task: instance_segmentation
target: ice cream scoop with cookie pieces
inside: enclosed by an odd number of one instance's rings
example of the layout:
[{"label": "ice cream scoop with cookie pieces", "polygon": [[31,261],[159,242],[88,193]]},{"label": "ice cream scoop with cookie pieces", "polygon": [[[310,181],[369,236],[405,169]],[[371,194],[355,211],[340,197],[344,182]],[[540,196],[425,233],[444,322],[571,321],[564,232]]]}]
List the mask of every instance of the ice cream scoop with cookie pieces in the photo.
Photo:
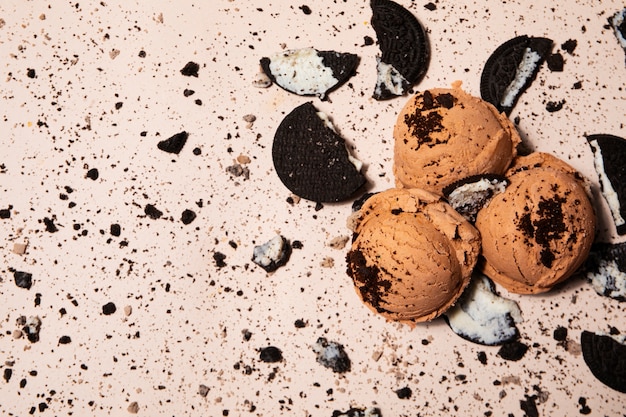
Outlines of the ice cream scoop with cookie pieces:
[{"label": "ice cream scoop with cookie pieces", "polygon": [[450,89],[437,88],[420,92],[411,97],[399,114],[394,130],[394,173],[397,187],[420,188],[439,194],[445,187],[464,178],[481,174],[504,174],[517,152],[517,147],[521,139],[512,122],[492,105],[463,91],[457,81]]},{"label": "ice cream scoop with cookie pieces", "polygon": [[587,258],[595,236],[596,216],[588,195],[584,180],[578,172],[566,163],[550,154],[536,152],[526,156],[518,157],[505,175],[510,182],[505,191],[494,196],[487,205],[478,212],[475,225],[482,237],[482,255],[479,267],[485,275],[512,292],[523,294],[541,293],[548,291],[554,286],[572,276]]},{"label": "ice cream scoop with cookie pieces", "polygon": [[480,235],[476,229],[439,196],[421,189],[391,189],[376,194],[369,198],[355,215],[353,244],[347,256],[348,272],[362,301],[371,309],[389,319],[412,325],[416,323],[434,319],[447,310],[459,297],[468,283],[480,252]]}]

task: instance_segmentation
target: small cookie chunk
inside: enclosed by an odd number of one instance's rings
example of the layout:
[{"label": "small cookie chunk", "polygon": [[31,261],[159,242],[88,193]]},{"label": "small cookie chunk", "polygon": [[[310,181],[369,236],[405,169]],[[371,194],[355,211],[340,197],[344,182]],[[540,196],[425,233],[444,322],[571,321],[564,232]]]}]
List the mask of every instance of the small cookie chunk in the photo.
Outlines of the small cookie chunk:
[{"label": "small cookie chunk", "polygon": [[472,342],[485,345],[499,345],[514,341],[519,337],[519,332],[515,324],[523,321],[521,311],[515,301],[504,298],[497,294],[493,282],[483,274],[476,274],[456,304],[443,315],[452,330],[461,337]]},{"label": "small cookie chunk", "polygon": [[623,340],[621,342],[610,336],[598,334],[588,331],[583,331],[581,335],[581,347],[584,360],[594,376],[600,381],[611,388],[620,392],[626,393],[626,345]]},{"label": "small cookie chunk", "polygon": [[343,345],[333,341],[328,341],[325,337],[320,337],[313,346],[313,351],[317,354],[316,361],[336,373],[344,373],[349,371],[351,367],[351,362],[347,354],[344,349]]},{"label": "small cookie chunk", "polygon": [[289,258],[292,249],[288,240],[279,234],[272,239],[261,245],[254,247],[252,261],[261,267],[267,272],[272,272],[276,270],[281,266],[285,265]]},{"label": "small cookie chunk", "polygon": [[400,5],[390,0],[371,0],[370,4],[373,13],[371,23],[376,33],[382,56],[377,57],[377,79],[373,97],[377,100],[383,100],[403,95],[416,83],[422,78],[428,68],[430,53],[426,32],[415,16],[409,11]]},{"label": "small cookie chunk", "polygon": [[585,266],[585,271],[586,277],[598,294],[615,299],[619,301],[626,301],[626,242],[620,243],[598,243],[593,245]]},{"label": "small cookie chunk", "polygon": [[552,39],[522,35],[509,40],[498,47],[487,60],[482,73],[480,88],[482,98],[491,103],[500,111],[509,115],[523,92],[529,87],[536,76],[542,64],[551,52],[553,44]]},{"label": "small cookie chunk", "polygon": [[449,185],[443,189],[443,193],[451,206],[471,223],[475,222],[478,211],[488,203],[494,195],[504,192],[505,189],[509,182],[504,176],[492,174],[483,174],[469,177]]},{"label": "small cookie chunk", "polygon": [[306,48],[284,51],[268,57],[263,57],[260,61],[261,68],[272,81],[287,91],[300,95],[314,95],[324,99],[328,93],[347,81],[354,73],[360,58],[355,54],[332,51],[319,51],[313,48]]},{"label": "small cookie chunk", "polygon": [[620,236],[626,234],[626,164],[623,163],[626,158],[626,140],[618,136],[607,134],[594,134],[587,136],[587,140],[594,154],[594,163],[595,169],[598,174],[601,186],[601,191],[609,207],[616,226],[617,232]]},{"label": "small cookie chunk", "polygon": [[344,200],[353,195],[366,181],[360,170],[363,164],[351,156],[346,147],[345,141],[335,130],[327,115],[317,110],[310,101],[297,107],[283,119],[275,134],[272,151],[273,163],[279,178],[289,190],[298,196],[316,202],[336,202]]},{"label": "small cookie chunk", "polygon": [[382,417],[380,409],[375,407],[369,407],[367,408],[351,408],[345,412],[337,410],[333,410],[332,417]]},{"label": "small cookie chunk", "polygon": [[626,54],[626,7],[616,13],[608,19],[609,24],[613,29],[615,36],[620,46]]}]

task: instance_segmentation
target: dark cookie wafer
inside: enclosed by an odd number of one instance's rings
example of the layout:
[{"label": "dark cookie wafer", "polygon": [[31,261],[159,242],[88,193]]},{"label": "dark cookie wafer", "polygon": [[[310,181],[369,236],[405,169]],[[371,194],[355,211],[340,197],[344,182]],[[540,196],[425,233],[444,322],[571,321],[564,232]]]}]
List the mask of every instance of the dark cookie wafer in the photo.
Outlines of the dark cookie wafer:
[{"label": "dark cookie wafer", "polygon": [[619,301],[626,301],[626,242],[620,243],[597,243],[593,245],[589,256],[585,265],[585,274],[588,280],[598,294],[615,299]]},{"label": "dark cookie wafer", "polygon": [[371,23],[376,33],[381,53],[379,60],[377,84],[373,96],[378,101],[405,94],[410,87],[422,78],[426,71],[429,63],[430,53],[426,32],[415,16],[409,11],[399,4],[389,0],[371,0],[372,17]]},{"label": "dark cookie wafer", "polygon": [[311,102],[306,102],[296,108],[283,119],[275,134],[272,151],[274,167],[283,184],[296,195],[315,202],[337,202],[348,198],[367,182],[357,166],[360,163],[350,156],[343,138],[332,128],[328,119],[315,108]]},{"label": "dark cookie wafer", "polygon": [[332,51],[319,51],[313,48],[305,48],[303,49],[286,51],[270,57],[263,57],[260,61],[261,68],[272,81],[287,91],[300,95],[315,95],[324,100],[328,93],[337,88],[348,80],[354,73],[359,62],[359,57],[355,54]]},{"label": "dark cookie wafer", "polygon": [[594,376],[600,381],[611,388],[620,392],[626,393],[626,345],[607,335],[601,335],[588,331],[583,331],[581,335],[581,347],[584,360]]},{"label": "dark cookie wafer", "polygon": [[626,140],[618,136],[607,134],[594,134],[587,136],[587,140],[594,154],[594,165],[600,181],[602,194],[607,202],[616,225],[617,233],[621,235],[626,234],[626,163]]},{"label": "dark cookie wafer", "polygon": [[492,104],[500,111],[509,115],[521,95],[531,84],[536,77],[541,65],[551,52],[553,41],[547,38],[522,35],[509,40],[498,47],[487,60],[482,73],[480,87],[481,97]]}]

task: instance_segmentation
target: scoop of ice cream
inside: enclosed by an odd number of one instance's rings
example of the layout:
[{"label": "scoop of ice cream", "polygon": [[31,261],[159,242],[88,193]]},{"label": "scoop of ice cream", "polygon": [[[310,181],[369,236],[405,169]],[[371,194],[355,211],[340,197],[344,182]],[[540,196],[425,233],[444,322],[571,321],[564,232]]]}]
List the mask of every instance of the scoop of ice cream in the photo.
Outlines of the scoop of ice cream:
[{"label": "scoop of ice cream", "polygon": [[411,97],[399,115],[394,130],[394,171],[397,187],[420,188],[440,194],[444,187],[463,178],[480,174],[503,174],[509,166],[516,153],[516,147],[522,141],[514,126],[508,118],[489,103],[466,93],[460,88],[460,84],[456,83],[449,89],[438,88],[420,92]]},{"label": "scoop of ice cream", "polygon": [[528,156],[518,157],[505,175],[510,183],[504,192],[495,196],[478,214],[475,225],[482,235],[482,256],[479,267],[486,275],[512,292],[523,294],[542,293],[571,276],[587,258],[594,238],[596,220],[594,210],[585,187],[584,179],[569,165],[553,156],[543,153],[533,153]]},{"label": "scoop of ice cream", "polygon": [[371,196],[362,206],[355,223],[352,247],[347,256],[348,274],[352,277],[357,293],[369,308],[389,319],[410,324],[430,320],[442,314],[456,301],[468,283],[480,251],[480,236],[477,230],[440,197],[422,189],[391,189]]}]

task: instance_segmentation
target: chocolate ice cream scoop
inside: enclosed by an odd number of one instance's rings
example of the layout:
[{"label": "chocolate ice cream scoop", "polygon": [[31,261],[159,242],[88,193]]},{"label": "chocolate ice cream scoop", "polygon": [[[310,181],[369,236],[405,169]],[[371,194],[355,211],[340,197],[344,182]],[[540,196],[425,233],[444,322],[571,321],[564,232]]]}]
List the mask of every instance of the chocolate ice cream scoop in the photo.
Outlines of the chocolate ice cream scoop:
[{"label": "chocolate ice cream scoop", "polygon": [[394,130],[394,173],[397,187],[420,188],[439,194],[446,186],[464,178],[480,174],[503,174],[516,154],[516,149],[521,140],[519,135],[511,121],[503,114],[499,113],[493,105],[479,98],[466,93],[460,87],[460,83],[455,83],[451,89],[437,88],[420,92],[411,97],[399,115]]},{"label": "chocolate ice cream scoop", "polygon": [[482,235],[482,258],[478,265],[484,274],[511,292],[523,294],[541,293],[548,291],[555,285],[569,278],[587,258],[595,235],[596,216],[585,187],[584,179],[568,164],[549,154],[536,152],[524,157],[518,157],[505,175],[510,182],[505,191],[497,195],[478,213],[475,225]]},{"label": "chocolate ice cream scoop", "polygon": [[347,255],[348,273],[352,278],[358,294],[369,308],[387,318],[412,325],[438,317],[456,301],[468,283],[480,251],[480,236],[477,230],[440,197],[427,191],[419,189],[391,189],[374,195],[367,200],[358,212],[354,228],[354,237],[351,249]]}]

